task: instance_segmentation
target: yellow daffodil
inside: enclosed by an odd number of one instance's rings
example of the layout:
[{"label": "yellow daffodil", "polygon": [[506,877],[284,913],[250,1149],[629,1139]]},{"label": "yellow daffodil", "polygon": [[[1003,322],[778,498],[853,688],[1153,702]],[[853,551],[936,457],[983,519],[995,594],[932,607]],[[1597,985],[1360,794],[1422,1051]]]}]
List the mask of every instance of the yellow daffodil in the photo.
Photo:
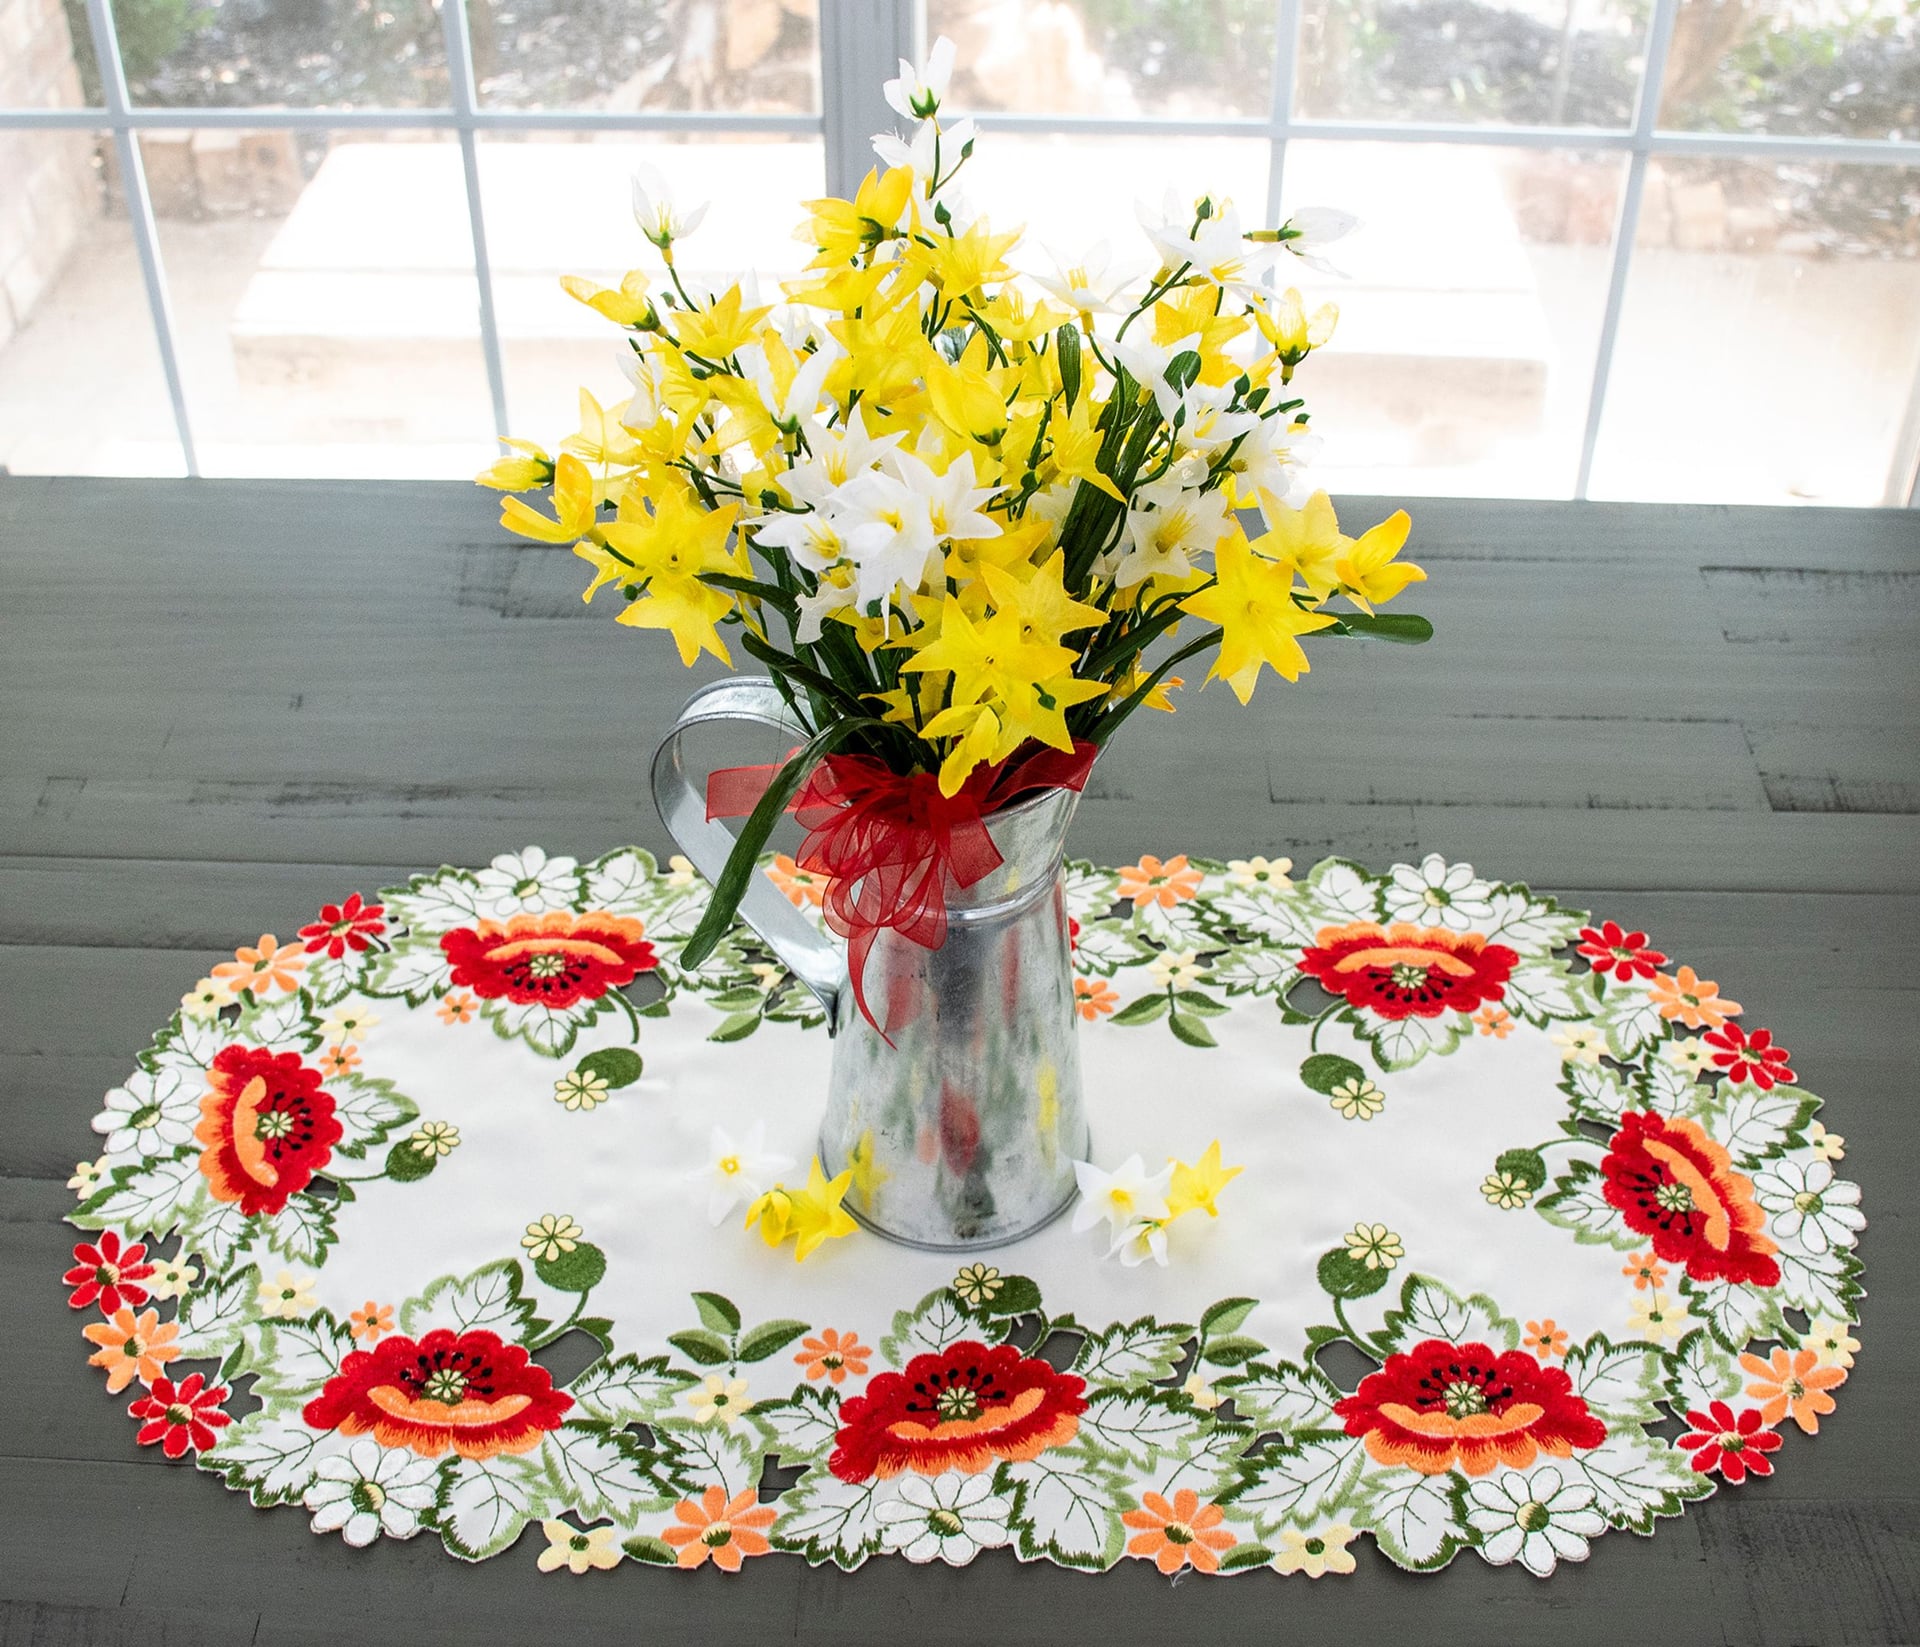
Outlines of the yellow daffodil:
[{"label": "yellow daffodil", "polygon": [[1270,497],[1262,499],[1268,530],[1252,542],[1254,553],[1293,568],[1316,602],[1326,599],[1339,584],[1337,561],[1350,540],[1341,535],[1332,502],[1325,492],[1316,491],[1299,510]]},{"label": "yellow daffodil", "polygon": [[976,334],[959,361],[949,364],[935,349],[927,349],[923,372],[934,415],[955,435],[989,444],[998,442],[1008,427],[1009,411],[1002,390],[987,366],[988,351],[984,334]]},{"label": "yellow daffodil", "polygon": [[922,736],[930,740],[949,739],[954,741],[939,770],[938,781],[941,792],[949,797],[959,792],[972,768],[993,759],[1000,742],[1001,728],[999,719],[991,707],[983,704],[951,706],[930,718],[922,727]]},{"label": "yellow daffodil", "polygon": [[632,569],[626,580],[644,591],[621,612],[618,621],[631,626],[669,630],[675,640],[684,664],[690,665],[702,650],[731,665],[731,658],[714,625],[735,606],[730,593],[699,581],[701,573],[722,572],[746,576],[750,569],[740,549],[728,550],[727,543],[739,511],[735,504],[707,511],[683,491],[674,488],[656,498],[653,511],[608,524],[602,534]]},{"label": "yellow daffodil", "polygon": [[756,1197],[749,1206],[744,1227],[751,1230],[757,1227],[767,1247],[778,1247],[792,1232],[792,1197],[786,1190],[777,1185]]},{"label": "yellow daffodil", "polygon": [[722,361],[754,337],[756,329],[771,311],[771,305],[745,309],[742,288],[736,283],[704,308],[677,312],[675,323],[676,337],[682,348],[709,361]]},{"label": "yellow daffodil", "polygon": [[555,465],[552,498],[557,519],[547,518],[516,497],[508,496],[502,500],[501,525],[518,535],[547,543],[565,544],[585,536],[596,528],[595,484],[584,463],[577,457],[563,452]]},{"label": "yellow daffodil", "polygon": [[983,217],[961,234],[936,234],[914,244],[908,259],[948,300],[955,301],[978,291],[985,283],[1010,279],[1012,272],[1003,261],[1005,253],[1020,240],[1020,231],[994,235]]},{"label": "yellow daffodil", "polygon": [[1176,1218],[1189,1211],[1203,1210],[1211,1217],[1218,1217],[1216,1198],[1220,1191],[1243,1171],[1243,1166],[1223,1166],[1219,1140],[1214,1140],[1196,1164],[1175,1161],[1167,1199],[1170,1218]]},{"label": "yellow daffodil", "polygon": [[1268,304],[1257,305],[1251,310],[1256,324],[1281,366],[1281,382],[1290,383],[1295,369],[1313,350],[1324,346],[1332,337],[1339,315],[1337,305],[1328,302],[1307,315],[1298,289],[1289,288]]},{"label": "yellow daffodil", "polygon": [[1083,393],[1070,410],[1056,406],[1050,428],[1053,462],[1059,474],[1068,478],[1085,481],[1119,502],[1126,502],[1125,496],[1111,478],[1098,468],[1097,459],[1104,440],[1104,431],[1097,426],[1105,407]]},{"label": "yellow daffodil", "polygon": [[819,250],[810,268],[834,268],[868,251],[895,234],[907,206],[914,178],[910,168],[896,167],[883,175],[870,169],[851,202],[831,197],[805,203],[811,215],[810,223],[795,231],[795,238]]},{"label": "yellow daffodil", "polygon": [[853,1172],[849,1168],[828,1181],[816,1156],[810,1163],[808,1182],[802,1190],[787,1193],[786,1229],[795,1239],[795,1261],[803,1261],[825,1241],[850,1235],[858,1228],[855,1220],[845,1211],[842,1203],[853,1180]]},{"label": "yellow daffodil", "polygon": [[1249,701],[1262,667],[1269,665],[1291,682],[1310,667],[1297,636],[1333,624],[1332,615],[1303,609],[1292,598],[1293,572],[1289,565],[1255,556],[1242,533],[1236,532],[1219,545],[1216,555],[1216,585],[1184,599],[1184,610],[1222,629],[1222,641],[1209,678],[1225,679],[1243,704]]},{"label": "yellow daffodil", "polygon": [[630,468],[644,461],[646,454],[622,425],[613,410],[602,406],[587,388],[579,389],[580,430],[563,442],[561,449],[589,463],[616,468]]},{"label": "yellow daffodil", "polygon": [[502,457],[474,478],[476,484],[498,490],[516,492],[532,490],[549,484],[554,478],[554,460],[538,445],[529,441],[505,438],[501,442],[518,455]]},{"label": "yellow daffodil", "polygon": [[651,330],[658,324],[658,316],[653,304],[646,294],[648,282],[643,270],[631,270],[624,275],[618,288],[604,288],[581,276],[571,275],[561,276],[560,285],[574,298],[623,327]]},{"label": "yellow daffodil", "polygon": [[1413,582],[1424,581],[1427,573],[1416,564],[1395,560],[1410,531],[1411,519],[1402,509],[1351,542],[1336,561],[1336,576],[1341,592],[1364,610],[1372,612],[1374,603],[1386,603]]}]

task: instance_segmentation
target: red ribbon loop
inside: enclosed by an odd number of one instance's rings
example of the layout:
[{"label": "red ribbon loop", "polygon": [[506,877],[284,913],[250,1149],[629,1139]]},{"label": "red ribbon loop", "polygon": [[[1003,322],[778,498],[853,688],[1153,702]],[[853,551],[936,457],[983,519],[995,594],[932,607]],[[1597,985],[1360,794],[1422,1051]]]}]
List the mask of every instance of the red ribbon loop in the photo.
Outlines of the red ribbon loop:
[{"label": "red ribbon loop", "polygon": [[[848,941],[848,977],[861,1013],[885,1039],[888,1033],[869,1008],[863,985],[864,965],[881,931],[890,930],[928,950],[939,949],[946,937],[948,885],[969,888],[1004,862],[986,827],[986,818],[1031,791],[1049,788],[1083,789],[1098,750],[1082,740],[1069,752],[1044,747],[991,767],[978,767],[951,798],[942,794],[933,773],[897,774],[874,757],[830,754],[808,775],[789,808],[807,833],[796,861],[799,867],[826,880],[822,911],[830,928]],[[747,816],[780,769],[777,765],[721,769],[711,774],[707,787],[707,818]]]}]

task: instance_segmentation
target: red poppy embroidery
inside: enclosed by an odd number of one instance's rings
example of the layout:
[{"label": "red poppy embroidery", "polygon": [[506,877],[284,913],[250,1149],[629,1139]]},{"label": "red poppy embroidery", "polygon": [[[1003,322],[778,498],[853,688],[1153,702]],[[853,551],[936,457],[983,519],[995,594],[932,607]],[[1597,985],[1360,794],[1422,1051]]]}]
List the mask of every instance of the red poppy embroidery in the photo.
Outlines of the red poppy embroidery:
[{"label": "red poppy embroidery", "polygon": [[1542,1452],[1565,1458],[1576,1448],[1592,1448],[1604,1441],[1607,1429],[1575,1392],[1569,1375],[1520,1351],[1495,1352],[1484,1343],[1453,1344],[1435,1339],[1389,1357],[1381,1370],[1363,1378],[1356,1392],[1334,1404],[1348,1434],[1361,1437],[1370,1456],[1385,1466],[1405,1466],[1426,1475],[1440,1475],[1457,1466],[1471,1476],[1485,1475],[1499,1463],[1524,1468]]},{"label": "red poppy embroidery", "polygon": [[1484,1002],[1500,999],[1519,955],[1504,945],[1488,943],[1482,935],[1405,923],[1385,927],[1365,922],[1321,930],[1301,958],[1300,969],[1329,991],[1386,1019],[1435,1018],[1450,1010],[1470,1013]]},{"label": "red poppy embroidery", "polygon": [[1715,1400],[1705,1413],[1689,1411],[1686,1418],[1691,1430],[1678,1439],[1677,1446],[1692,1454],[1692,1468],[1703,1475],[1717,1470],[1727,1482],[1738,1485],[1747,1475],[1770,1476],[1773,1466],[1767,1455],[1782,1446],[1782,1436],[1763,1424],[1763,1415],[1758,1408],[1745,1408],[1736,1416],[1727,1403]]},{"label": "red poppy embroidery", "polygon": [[329,1163],[332,1148],[343,1136],[333,1097],[323,1089],[321,1072],[305,1065],[296,1053],[230,1046],[219,1051],[207,1073],[211,1090],[201,1101],[202,1118],[193,1136],[205,1146],[199,1164],[214,1199],[238,1204],[245,1215],[275,1215]]},{"label": "red poppy embroidery", "polygon": [[1762,1231],[1766,1216],[1755,1200],[1752,1181],[1732,1169],[1729,1152],[1690,1120],[1667,1118],[1648,1112],[1627,1111],[1601,1165],[1605,1200],[1621,1211],[1630,1229],[1648,1236],[1658,1258],[1683,1265],[1691,1279],[1775,1286],[1780,1278],[1775,1245]]},{"label": "red poppy embroidery", "polygon": [[1600,928],[1586,927],[1580,928],[1577,954],[1588,960],[1594,973],[1613,975],[1623,982],[1637,978],[1651,980],[1668,958],[1664,953],[1647,947],[1647,934],[1642,931],[1624,931],[1616,921],[1606,920]]},{"label": "red poppy embroidery", "polygon": [[108,1230],[101,1233],[95,1242],[77,1244],[73,1249],[74,1266],[65,1273],[62,1280],[74,1289],[69,1301],[72,1308],[85,1308],[97,1302],[108,1317],[126,1306],[138,1306],[149,1302],[150,1290],[142,1284],[155,1273],[155,1266],[144,1261],[147,1249],[143,1243],[123,1244],[118,1233]]},{"label": "red poppy embroidery", "polygon": [[1085,1407],[1083,1378],[1056,1372],[1043,1358],[1025,1356],[1013,1345],[963,1341],[912,1359],[903,1372],[876,1374],[861,1395],[842,1403],[840,1428],[828,1467],[837,1478],[853,1484],[877,1475],[888,1479],[908,1470],[925,1475],[981,1472],[1000,1460],[1028,1460],[1073,1438]]},{"label": "red poppy embroidery", "polygon": [[326,904],[321,907],[316,921],[300,928],[299,936],[309,953],[339,959],[349,950],[363,952],[369,949],[373,940],[386,931],[383,904],[365,904],[357,891],[341,904]]},{"label": "red poppy embroidery", "polygon": [[370,1433],[384,1445],[407,1448],[429,1458],[451,1451],[469,1460],[531,1451],[546,1433],[559,1427],[574,1398],[554,1388],[548,1371],[530,1360],[526,1350],[480,1328],[460,1333],[441,1327],[418,1339],[396,1335],[372,1350],[351,1351],[320,1394],[306,1404],[302,1414],[309,1425],[350,1435]]},{"label": "red poppy embroidery", "polygon": [[653,945],[643,941],[644,926],[638,920],[602,913],[579,915],[560,911],[514,917],[504,924],[488,921],[445,933],[440,944],[453,966],[452,981],[484,998],[563,1008],[629,984],[639,972],[653,969],[657,963]]},{"label": "red poppy embroidery", "polygon": [[1713,1065],[1725,1071],[1732,1082],[1749,1081],[1763,1091],[1768,1091],[1777,1083],[1790,1085],[1797,1083],[1797,1075],[1789,1066],[1790,1055],[1785,1048],[1774,1045],[1771,1030],[1759,1029],[1749,1034],[1737,1024],[1728,1023],[1705,1034],[1704,1040],[1716,1049],[1712,1056]]},{"label": "red poppy embroidery", "polygon": [[129,1404],[128,1415],[145,1421],[135,1437],[141,1446],[160,1444],[167,1458],[179,1459],[191,1446],[197,1453],[213,1447],[218,1439],[216,1432],[232,1423],[230,1415],[219,1408],[230,1392],[225,1386],[206,1387],[204,1375],[196,1372],[178,1384],[165,1377],[156,1378],[142,1397]]}]

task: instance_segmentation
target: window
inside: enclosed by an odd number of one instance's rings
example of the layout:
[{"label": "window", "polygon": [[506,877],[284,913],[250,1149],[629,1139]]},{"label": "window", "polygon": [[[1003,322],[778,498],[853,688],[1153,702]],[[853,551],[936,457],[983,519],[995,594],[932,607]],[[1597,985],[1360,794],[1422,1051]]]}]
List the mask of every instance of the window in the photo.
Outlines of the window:
[{"label": "window", "polygon": [[1847,504],[1912,503],[1920,458],[1920,15],[1904,0],[205,0],[0,0],[0,464],[21,472],[466,476],[489,459],[502,432],[552,438],[572,415],[576,385],[613,376],[603,331],[557,289],[558,274],[614,275],[640,259],[625,200],[627,173],[644,161],[714,208],[686,254],[708,278],[755,271],[769,293],[803,258],[786,234],[801,198],[854,184],[871,163],[866,138],[892,121],[878,86],[920,39],[951,34],[962,61],[950,99],[982,124],[974,188],[1028,228],[1032,255],[1131,245],[1134,200],[1208,187],[1270,222],[1303,203],[1349,206],[1369,227],[1340,248],[1350,279],[1301,283],[1342,305],[1341,331],[1304,382],[1327,442],[1319,477],[1335,490]]}]

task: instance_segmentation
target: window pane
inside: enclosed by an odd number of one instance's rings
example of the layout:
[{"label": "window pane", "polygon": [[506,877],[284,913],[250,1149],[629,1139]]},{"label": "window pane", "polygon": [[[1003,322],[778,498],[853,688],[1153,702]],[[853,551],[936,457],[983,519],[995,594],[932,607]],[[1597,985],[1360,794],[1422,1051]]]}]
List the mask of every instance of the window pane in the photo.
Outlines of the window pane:
[{"label": "window pane", "polygon": [[1912,138],[1920,127],[1920,9],[1905,0],[1681,0],[1663,86],[1661,124],[1669,128],[1883,139]]},{"label": "window pane", "polygon": [[0,270],[0,468],[16,473],[180,475],[185,469],[150,321],[150,311],[108,137],[98,132],[0,132]]},{"label": "window pane", "polygon": [[1651,162],[1641,232],[1630,272],[1593,478],[1594,496],[1692,501],[1871,504],[1882,501],[1920,366],[1920,264],[1912,228],[1920,219],[1920,170],[1878,166],[1803,166],[1715,160]]},{"label": "window pane", "polygon": [[821,140],[695,139],[679,142],[654,136],[538,134],[523,140],[487,137],[479,144],[479,162],[512,431],[547,444],[575,427],[578,387],[586,384],[605,400],[624,391],[617,364],[622,337],[613,325],[560,289],[560,276],[573,273],[613,286],[629,268],[648,269],[657,287],[665,281],[659,255],[641,236],[632,215],[630,176],[643,162],[657,169],[683,209],[707,201],[707,214],[691,237],[676,248],[676,264],[689,283],[724,285],[753,270],[765,300],[779,300],[778,281],[796,275],[811,255],[789,232],[805,217],[801,202],[823,194],[824,156]]},{"label": "window pane", "polygon": [[175,321],[201,466],[209,474],[468,476],[495,451],[479,330],[469,222],[458,146],[431,134],[233,132],[149,134],[173,142],[179,187],[154,191],[162,248],[175,299],[194,294]]},{"label": "window pane", "polygon": [[1275,41],[1273,0],[1006,0],[987,6],[972,0],[927,0],[927,38],[946,34],[957,44],[957,65],[951,95],[955,108],[1123,117],[1145,114],[1181,117],[1266,116],[1270,111]]},{"label": "window pane", "polygon": [[1333,491],[1565,496],[1575,477],[1624,164],[1620,156],[1496,148],[1296,141],[1287,146],[1285,181],[1286,207],[1325,203],[1358,212],[1365,225],[1327,254],[1353,276],[1347,281],[1326,280],[1293,264],[1282,271],[1314,301],[1335,300],[1342,316],[1333,342],[1302,367],[1298,380],[1325,443],[1316,477]]},{"label": "window pane", "polygon": [[1297,93],[1299,113],[1316,118],[1625,127],[1630,124],[1643,59],[1648,5],[1641,0],[1304,0]]},{"label": "window pane", "polygon": [[621,0],[469,0],[475,75],[482,104],[504,107],[676,110],[811,114],[819,111],[817,22],[818,0],[693,0],[678,5]]}]

